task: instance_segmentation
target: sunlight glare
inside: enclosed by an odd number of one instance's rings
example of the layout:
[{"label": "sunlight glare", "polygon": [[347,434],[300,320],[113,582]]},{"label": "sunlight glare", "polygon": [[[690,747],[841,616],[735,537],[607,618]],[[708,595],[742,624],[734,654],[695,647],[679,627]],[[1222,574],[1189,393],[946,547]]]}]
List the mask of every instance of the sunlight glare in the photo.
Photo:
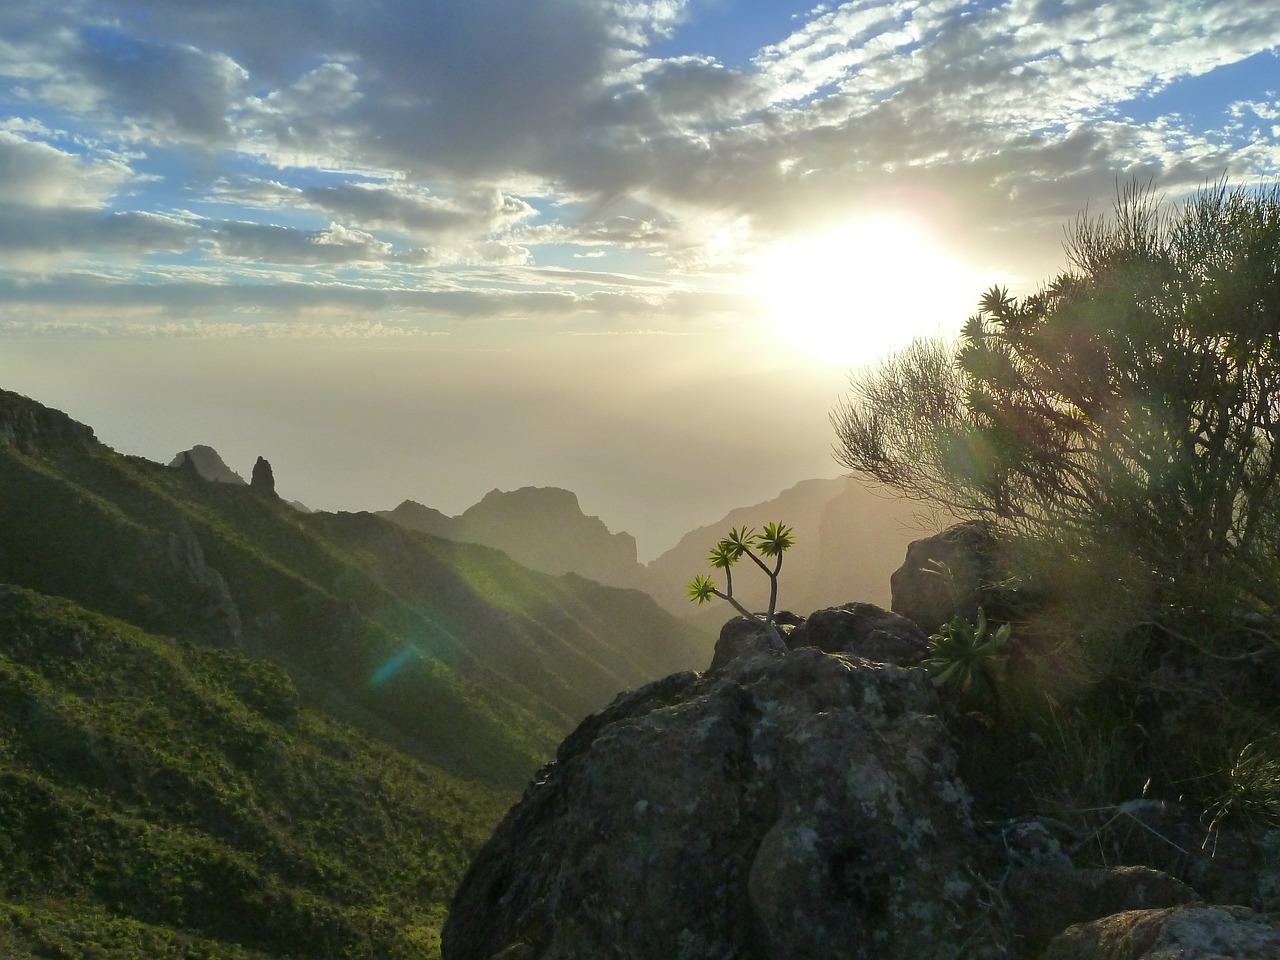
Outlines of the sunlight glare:
[{"label": "sunlight glare", "polygon": [[845,366],[869,362],[906,346],[919,336],[953,336],[975,308],[982,290],[991,285],[937,247],[923,230],[905,218],[887,216],[860,220],[833,231],[775,245],[757,258],[747,288],[759,298],[770,334],[782,344],[823,362]]}]

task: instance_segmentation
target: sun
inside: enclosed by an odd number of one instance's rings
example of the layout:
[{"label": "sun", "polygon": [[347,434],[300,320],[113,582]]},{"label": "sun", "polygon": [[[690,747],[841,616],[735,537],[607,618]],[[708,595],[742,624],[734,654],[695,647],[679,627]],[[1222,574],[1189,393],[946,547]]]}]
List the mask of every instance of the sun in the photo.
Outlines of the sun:
[{"label": "sun", "polygon": [[955,334],[975,307],[985,283],[959,260],[938,249],[924,228],[904,217],[882,216],[857,220],[835,230],[775,245],[757,257],[744,284],[761,302],[762,315],[773,339],[824,363],[848,366],[869,362],[906,346],[917,337]]}]

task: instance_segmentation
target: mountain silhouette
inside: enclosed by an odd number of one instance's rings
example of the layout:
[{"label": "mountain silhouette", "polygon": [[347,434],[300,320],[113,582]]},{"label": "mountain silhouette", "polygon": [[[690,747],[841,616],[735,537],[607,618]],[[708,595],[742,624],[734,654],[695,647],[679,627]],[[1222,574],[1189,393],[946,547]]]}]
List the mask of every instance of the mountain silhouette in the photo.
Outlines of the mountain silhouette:
[{"label": "mountain silhouette", "polygon": [[653,592],[654,581],[644,566],[638,562],[635,537],[625,532],[613,533],[599,517],[584,515],[575,493],[560,488],[527,486],[510,492],[493,490],[457,517],[449,517],[439,511],[408,499],[393,510],[378,514],[408,528],[459,542],[479,544],[499,549],[524,566],[553,575],[576,574],[606,585]]},{"label": "mountain silhouette", "polygon": [[[654,598],[672,612],[688,615],[696,610],[688,601],[684,585],[697,573],[713,574],[706,561],[709,550],[735,526],[759,529],[769,522],[780,521],[794,528],[795,544],[785,555],[778,600],[780,608],[809,611],[854,601],[865,601],[890,607],[890,577],[903,560],[908,542],[937,527],[918,515],[918,506],[908,501],[881,496],[854,478],[804,480],[768,501],[732,510],[716,523],[694,530],[646,566],[656,582]],[[751,609],[763,609],[768,603],[768,579],[745,563],[734,568],[734,596]],[[733,613],[724,603],[713,603],[709,611],[698,616],[720,623]]]},{"label": "mountain silhouette", "polygon": [[241,476],[229,468],[215,449],[206,445],[198,444],[176,455],[168,466],[181,469],[185,461],[189,461],[199,476],[205,480],[242,486],[247,484]]}]

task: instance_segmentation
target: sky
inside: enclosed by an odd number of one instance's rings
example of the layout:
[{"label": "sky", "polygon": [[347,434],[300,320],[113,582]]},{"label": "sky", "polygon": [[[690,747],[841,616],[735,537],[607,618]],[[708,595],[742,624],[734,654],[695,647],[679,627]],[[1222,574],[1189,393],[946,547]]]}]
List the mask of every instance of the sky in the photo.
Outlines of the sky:
[{"label": "sky", "polygon": [[836,476],[829,417],[854,371],[919,336],[951,336],[993,283],[1028,294],[1063,268],[1063,229],[1083,210],[1105,212],[1123,184],[1150,181],[1172,201],[1225,176],[1239,186],[1272,181],[1280,170],[1280,11],[1275,0],[978,0],[878,0],[813,5],[763,0],[7,0],[0,8],[0,383],[87,422],[116,450],[165,462],[197,442],[212,445],[244,476],[260,453],[271,460],[280,493],[322,509],[388,509],[407,497],[456,514],[491,490],[543,484],[575,490],[585,511],[637,536],[643,560],[673,545],[681,533],[812,476]]}]

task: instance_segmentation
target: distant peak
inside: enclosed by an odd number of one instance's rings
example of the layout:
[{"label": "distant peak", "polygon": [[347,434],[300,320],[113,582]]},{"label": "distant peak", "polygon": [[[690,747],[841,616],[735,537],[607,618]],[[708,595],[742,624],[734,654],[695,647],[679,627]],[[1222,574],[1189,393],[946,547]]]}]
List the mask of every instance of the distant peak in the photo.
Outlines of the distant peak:
[{"label": "distant peak", "polygon": [[207,481],[225,483],[236,485],[246,485],[246,481],[228,467],[214,448],[200,443],[189,449],[178,453],[168,466],[183,469],[185,460],[189,465],[184,469],[190,469],[193,465],[197,474]]}]

